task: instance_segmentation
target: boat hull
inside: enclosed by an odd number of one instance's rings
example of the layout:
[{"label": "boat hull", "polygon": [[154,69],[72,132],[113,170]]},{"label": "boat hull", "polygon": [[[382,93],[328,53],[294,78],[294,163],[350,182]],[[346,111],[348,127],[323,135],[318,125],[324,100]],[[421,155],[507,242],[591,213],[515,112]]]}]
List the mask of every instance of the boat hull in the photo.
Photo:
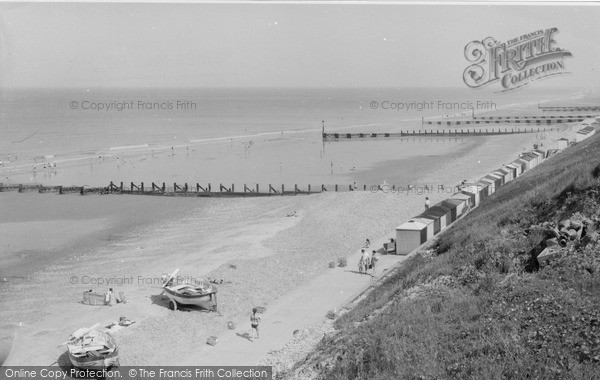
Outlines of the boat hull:
[{"label": "boat hull", "polygon": [[107,347],[110,352],[101,353],[100,350],[81,350],[82,345],[72,344],[67,344],[70,363],[75,367],[81,369],[89,369],[100,370],[109,368],[119,366],[119,350],[113,337],[107,332],[96,330],[87,332],[87,334],[101,341],[104,346]]},{"label": "boat hull", "polygon": [[196,306],[208,310],[216,310],[217,306],[217,302],[216,291],[195,295],[183,294],[167,287],[165,287],[164,290],[167,296],[174,304],[170,304],[170,309],[176,309],[177,305]]},{"label": "boat hull", "polygon": [[90,369],[97,370],[106,369],[119,366],[118,351],[116,350],[112,353],[104,355],[100,354],[100,357],[97,357],[92,354],[90,354],[84,357],[75,356],[69,352],[69,359],[72,365],[77,368],[82,369]]}]

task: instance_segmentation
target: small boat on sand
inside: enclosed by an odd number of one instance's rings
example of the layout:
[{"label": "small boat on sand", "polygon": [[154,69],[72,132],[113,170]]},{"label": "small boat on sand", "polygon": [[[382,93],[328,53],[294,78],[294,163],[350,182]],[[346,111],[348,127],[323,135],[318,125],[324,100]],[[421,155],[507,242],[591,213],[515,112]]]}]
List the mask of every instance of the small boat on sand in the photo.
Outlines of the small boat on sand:
[{"label": "small boat on sand", "polygon": [[68,355],[71,363],[74,367],[84,369],[106,369],[119,366],[118,352],[118,348],[112,335],[107,332],[97,329],[97,324],[89,328],[81,328],[74,332],[66,343],[68,348]]},{"label": "small boat on sand", "polygon": [[169,308],[172,310],[177,310],[179,306],[195,306],[206,310],[213,311],[217,311],[217,289],[209,283],[189,284],[190,283],[178,284],[174,283],[173,280],[178,271],[177,269],[165,282],[163,286],[164,292],[169,299]]}]

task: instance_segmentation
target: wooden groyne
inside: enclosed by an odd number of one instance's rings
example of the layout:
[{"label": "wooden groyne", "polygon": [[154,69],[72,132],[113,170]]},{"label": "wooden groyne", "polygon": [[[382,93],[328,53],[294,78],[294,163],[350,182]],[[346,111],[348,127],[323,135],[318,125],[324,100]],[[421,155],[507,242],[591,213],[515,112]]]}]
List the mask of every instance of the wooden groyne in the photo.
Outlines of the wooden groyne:
[{"label": "wooden groyne", "polygon": [[31,192],[65,194],[103,194],[107,192],[107,187],[74,186],[63,186],[59,185],[51,186],[40,185],[24,184],[6,184],[0,183],[0,192],[4,192],[15,191],[21,193]]},{"label": "wooden groyne", "polygon": [[128,188],[124,186],[122,181],[118,186],[111,182],[107,189],[108,194],[130,194],[153,195],[188,196],[207,197],[230,196],[262,196],[312,194],[328,191],[338,191],[342,188],[337,185],[330,186],[322,185],[318,187],[308,185],[304,187],[296,185],[292,188],[286,188],[285,185],[269,185],[262,187],[258,184],[250,186],[245,184],[240,188],[236,188],[235,184],[214,186],[210,183],[203,185],[197,183],[191,186],[187,183],[181,184],[173,183],[173,186],[167,186],[166,183],[158,184],[153,182],[148,188],[142,181],[139,185],[131,182]]},{"label": "wooden groyne", "polygon": [[443,120],[422,120],[422,125],[454,126],[461,125],[499,124],[503,123],[518,124],[553,124],[568,123],[581,122],[588,118],[594,117],[597,115],[587,115],[535,116],[517,116],[508,115],[504,116],[475,116],[469,119]]},{"label": "wooden groyne", "polygon": [[202,185],[198,183],[194,185],[172,183],[172,186],[168,186],[164,183],[160,184],[152,183],[148,187],[144,182],[138,183],[131,182],[126,186],[122,181],[117,185],[112,182],[107,187],[74,186],[56,186],[13,184],[0,184],[0,192],[15,191],[21,193],[33,192],[63,194],[78,194],[82,195],[93,194],[101,195],[108,194],[123,194],[169,196],[210,197],[251,197],[274,196],[305,195],[315,194],[326,192],[373,191],[373,186],[363,185],[359,187],[351,184],[313,185],[300,186],[296,184],[292,188],[284,185],[273,185],[261,186],[257,184],[252,186],[244,185],[238,188],[234,184],[214,186],[210,184]]},{"label": "wooden groyne", "polygon": [[537,133],[555,130],[546,128],[542,129],[526,128],[518,129],[512,128],[509,130],[508,128],[484,129],[453,129],[455,130],[446,129],[442,130],[436,129],[414,131],[403,131],[392,133],[323,133],[323,140],[330,140],[353,139],[397,138],[410,137],[462,137],[466,136],[499,135],[513,134],[530,133]]},{"label": "wooden groyne", "polygon": [[593,111],[600,111],[600,106],[539,106],[537,107],[543,111],[551,111],[570,112]]}]

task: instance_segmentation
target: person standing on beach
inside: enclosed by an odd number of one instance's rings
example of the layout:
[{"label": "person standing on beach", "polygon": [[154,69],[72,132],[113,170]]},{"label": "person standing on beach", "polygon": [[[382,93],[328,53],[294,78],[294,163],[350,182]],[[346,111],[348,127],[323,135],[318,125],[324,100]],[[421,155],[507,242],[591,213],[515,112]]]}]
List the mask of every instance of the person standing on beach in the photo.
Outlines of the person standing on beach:
[{"label": "person standing on beach", "polygon": [[430,201],[428,197],[426,197],[425,200],[425,210],[429,209],[430,203]]},{"label": "person standing on beach", "polygon": [[370,257],[368,251],[365,249],[361,249],[362,255],[360,260],[359,269],[360,273],[367,273],[368,267],[370,263]]},{"label": "person standing on beach", "polygon": [[254,338],[254,334],[256,333],[256,339],[260,338],[259,337],[259,323],[261,319],[261,317],[257,315],[257,308],[253,308],[252,312],[253,312],[250,318],[251,324],[252,334],[252,338]]},{"label": "person standing on beach", "polygon": [[113,297],[113,290],[114,289],[110,288],[109,289],[105,294],[105,304],[111,306],[112,306],[111,304]]},{"label": "person standing on beach", "polygon": [[373,272],[373,277],[375,274],[376,263],[378,260],[376,256],[376,250],[373,250],[372,253],[370,260],[370,268],[371,268]]}]

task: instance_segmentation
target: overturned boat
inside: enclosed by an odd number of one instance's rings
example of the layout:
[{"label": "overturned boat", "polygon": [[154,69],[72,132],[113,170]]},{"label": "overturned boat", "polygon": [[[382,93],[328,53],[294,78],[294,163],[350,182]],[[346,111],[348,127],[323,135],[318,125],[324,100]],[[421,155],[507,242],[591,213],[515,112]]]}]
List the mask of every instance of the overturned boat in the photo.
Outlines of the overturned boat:
[{"label": "overturned boat", "polygon": [[68,350],[68,355],[71,363],[74,367],[84,369],[106,369],[119,366],[118,352],[118,348],[114,339],[110,333],[97,329],[95,325],[89,328],[80,328],[74,332],[66,343]]},{"label": "overturned boat", "polygon": [[176,270],[170,277],[164,281],[163,288],[164,292],[169,299],[169,308],[172,310],[176,310],[181,306],[195,306],[208,311],[217,311],[217,288],[208,283],[189,284],[191,283],[178,284],[174,281],[175,275],[179,272]]}]

